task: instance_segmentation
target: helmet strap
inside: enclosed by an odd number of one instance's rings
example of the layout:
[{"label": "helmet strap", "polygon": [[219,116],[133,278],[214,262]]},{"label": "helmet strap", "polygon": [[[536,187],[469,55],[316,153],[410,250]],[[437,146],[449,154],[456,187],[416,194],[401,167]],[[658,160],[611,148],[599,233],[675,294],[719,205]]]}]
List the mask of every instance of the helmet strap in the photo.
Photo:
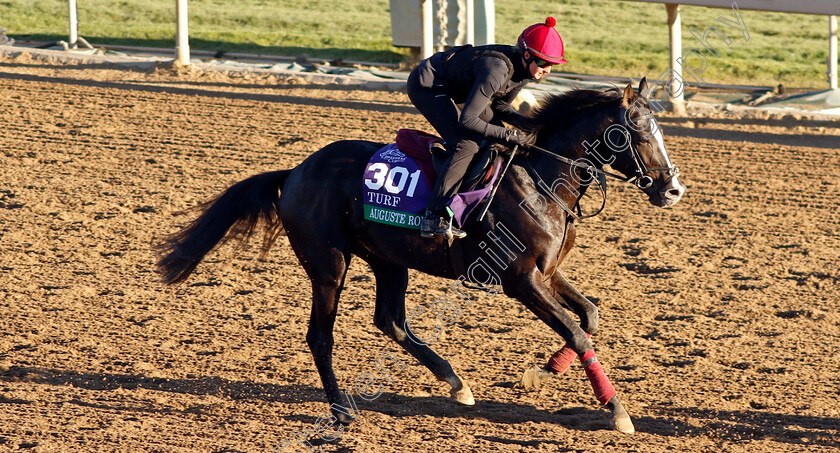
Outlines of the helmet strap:
[{"label": "helmet strap", "polygon": [[530,77],[533,81],[534,77],[530,72],[530,65],[536,61],[537,58],[526,46],[523,50],[528,53],[528,57],[523,53],[522,57],[525,64],[526,69],[529,73]]},{"label": "helmet strap", "polygon": [[[531,63],[535,61],[535,58],[533,52],[531,52],[526,46],[523,50],[523,54],[522,57],[527,67]],[[527,57],[526,55],[527,52]]]}]

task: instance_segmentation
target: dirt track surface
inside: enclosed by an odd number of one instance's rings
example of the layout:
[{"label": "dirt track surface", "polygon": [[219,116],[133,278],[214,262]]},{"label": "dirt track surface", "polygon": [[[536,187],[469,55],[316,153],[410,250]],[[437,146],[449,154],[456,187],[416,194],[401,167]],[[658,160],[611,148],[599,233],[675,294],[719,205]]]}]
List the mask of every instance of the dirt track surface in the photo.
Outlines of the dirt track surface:
[{"label": "dirt track surface", "polygon": [[[327,407],[304,337],[309,313],[309,283],[284,238],[262,262],[253,248],[226,247],[211,255],[186,284],[168,288],[157,282],[151,243],[193,217],[180,213],[255,172],[292,167],[321,146],[345,137],[389,141],[398,127],[428,128],[402,94],[310,85],[260,76],[240,77],[161,69],[146,73],[111,68],[37,63],[23,56],[0,64],[0,450],[57,451],[268,451],[310,428]],[[625,436],[610,429],[608,412],[598,406],[579,364],[537,391],[525,392],[513,386],[526,366],[543,363],[563,342],[517,302],[502,296],[482,296],[432,345],[471,384],[478,404],[461,408],[447,399],[448,389],[373,326],[373,278],[363,261],[353,262],[339,309],[334,361],[340,385],[348,388],[384,352],[392,351],[407,365],[373,402],[358,400],[361,416],[328,451],[354,452],[549,451],[840,451],[840,315],[838,311],[840,247],[840,130],[837,123],[791,117],[760,119],[726,117],[680,118],[661,118],[671,156],[680,167],[689,192],[673,209],[654,209],[635,188],[612,184],[606,213],[579,224],[577,246],[562,268],[579,289],[601,303],[601,331],[594,339],[601,360],[635,422],[637,433]],[[448,289],[449,282],[412,272],[408,307],[428,306]]]}]

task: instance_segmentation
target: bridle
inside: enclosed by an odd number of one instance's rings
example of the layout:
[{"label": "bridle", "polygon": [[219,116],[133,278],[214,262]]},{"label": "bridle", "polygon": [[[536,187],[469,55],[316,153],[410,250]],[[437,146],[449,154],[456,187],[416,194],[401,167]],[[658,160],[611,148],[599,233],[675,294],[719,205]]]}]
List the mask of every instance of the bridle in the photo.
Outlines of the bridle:
[{"label": "bridle", "polygon": [[[573,218],[577,220],[596,216],[602,212],[606,204],[606,177],[633,184],[641,190],[645,190],[651,187],[654,181],[647,173],[657,171],[665,172],[669,179],[679,175],[679,168],[672,164],[666,167],[647,167],[629,131],[625,114],[627,109],[623,108],[620,115],[621,121],[616,123],[621,125],[628,145],[626,149],[630,154],[635,166],[635,174],[631,176],[625,176],[610,172],[578,160],[571,159],[536,145],[528,145],[527,148],[541,153],[574,167],[584,169],[599,185],[603,198],[600,208],[592,214],[583,215],[580,206],[580,200],[583,194],[578,195],[574,206],[570,207],[559,201],[556,196],[546,184],[537,170],[531,163],[529,159],[525,159],[526,170],[530,171],[537,180],[537,187],[547,192],[548,196],[557,201],[559,206]],[[514,160],[519,144],[513,150],[499,178],[500,182]],[[492,190],[481,214],[479,220],[483,219],[498,188],[498,184]],[[574,214],[574,207],[577,207],[578,214]]]},{"label": "bridle", "polygon": [[[625,114],[627,110],[623,109],[620,116],[621,121],[617,123],[622,126],[627,142],[626,151],[630,153],[636,172],[631,176],[625,176],[615,173],[609,172],[590,164],[577,160],[571,159],[536,145],[531,145],[527,148],[540,152],[573,167],[584,169],[599,185],[603,198],[600,208],[592,214],[583,215],[581,211],[580,202],[581,195],[579,195],[574,206],[579,210],[577,214],[560,202],[559,205],[573,218],[577,220],[596,216],[602,212],[606,204],[606,192],[605,181],[598,178],[599,174],[602,178],[607,177],[621,181],[631,183],[642,190],[650,188],[654,181],[652,177],[648,175],[649,172],[662,171],[670,178],[679,175],[679,168],[672,164],[666,167],[647,167],[629,131]],[[547,187],[538,172],[527,159],[526,164],[542,185]]]},{"label": "bridle", "polygon": [[653,183],[653,179],[646,173],[658,171],[664,172],[667,177],[671,178],[679,175],[679,168],[672,164],[666,167],[653,167],[649,168],[645,165],[637,146],[636,145],[628,130],[628,125],[626,115],[622,113],[620,125],[624,128],[628,145],[628,147],[636,167],[635,179],[633,182],[637,187],[643,190],[649,188]]},{"label": "bridle", "polygon": [[544,154],[572,166],[584,169],[594,178],[597,175],[601,175],[625,182],[633,183],[638,188],[644,190],[650,188],[653,183],[653,178],[648,175],[649,172],[662,171],[669,177],[679,176],[679,169],[676,165],[672,165],[665,167],[647,167],[644,162],[632,137],[628,130],[629,126],[628,127],[624,108],[620,116],[621,120],[619,123],[623,128],[628,145],[626,149],[631,155],[635,168],[635,174],[628,177],[619,174],[606,171],[586,163],[571,159],[535,145],[531,145],[529,148]]}]

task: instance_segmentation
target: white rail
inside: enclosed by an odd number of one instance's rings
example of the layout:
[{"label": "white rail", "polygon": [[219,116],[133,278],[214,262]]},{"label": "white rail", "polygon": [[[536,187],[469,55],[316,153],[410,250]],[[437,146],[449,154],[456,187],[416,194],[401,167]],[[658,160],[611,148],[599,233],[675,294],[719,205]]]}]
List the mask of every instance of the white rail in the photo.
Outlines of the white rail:
[{"label": "white rail", "polygon": [[176,0],[176,20],[177,24],[176,29],[176,62],[179,64],[186,65],[190,64],[190,54],[188,36],[188,23],[187,0]]},{"label": "white rail", "polygon": [[[664,3],[667,11],[670,43],[671,78],[668,84],[671,97],[672,110],[681,113],[685,111],[682,85],[677,90],[677,83],[684,81],[683,74],[683,68],[688,65],[682,49],[679,4],[696,6],[731,9],[737,13],[740,20],[740,9],[776,12],[824,15],[829,15],[829,54],[827,60],[827,73],[830,89],[834,90],[838,88],[837,65],[837,23],[836,16],[840,14],[840,1],[836,0],[720,0],[680,0],[678,4],[669,2],[665,0],[628,0],[652,3]],[[745,38],[749,39],[746,33]]]},{"label": "white rail", "polygon": [[[737,0],[737,8],[744,10],[752,10],[776,12],[796,13],[820,15],[840,15],[840,2],[835,0]],[[733,3],[733,0],[680,0],[678,4],[730,9]],[[635,1],[655,3],[669,3],[661,0],[628,0]]]}]

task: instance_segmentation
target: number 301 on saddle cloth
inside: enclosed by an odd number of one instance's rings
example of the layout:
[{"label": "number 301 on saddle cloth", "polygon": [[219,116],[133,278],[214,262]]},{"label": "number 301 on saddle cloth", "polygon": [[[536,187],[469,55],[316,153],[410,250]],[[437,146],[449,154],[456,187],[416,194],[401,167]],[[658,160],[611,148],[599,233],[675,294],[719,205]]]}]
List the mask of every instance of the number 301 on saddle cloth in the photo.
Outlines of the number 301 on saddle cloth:
[{"label": "number 301 on saddle cloth", "polygon": [[[368,162],[363,178],[363,194],[364,216],[368,221],[419,230],[421,220],[425,212],[431,189],[437,177],[430,151],[430,145],[440,139],[424,132],[411,129],[402,129],[398,132],[396,143],[390,144],[377,151]],[[498,160],[493,166],[492,177],[488,174],[483,187],[477,190],[457,194],[447,203],[457,226],[461,227],[470,213],[490,192],[501,164]]]}]

